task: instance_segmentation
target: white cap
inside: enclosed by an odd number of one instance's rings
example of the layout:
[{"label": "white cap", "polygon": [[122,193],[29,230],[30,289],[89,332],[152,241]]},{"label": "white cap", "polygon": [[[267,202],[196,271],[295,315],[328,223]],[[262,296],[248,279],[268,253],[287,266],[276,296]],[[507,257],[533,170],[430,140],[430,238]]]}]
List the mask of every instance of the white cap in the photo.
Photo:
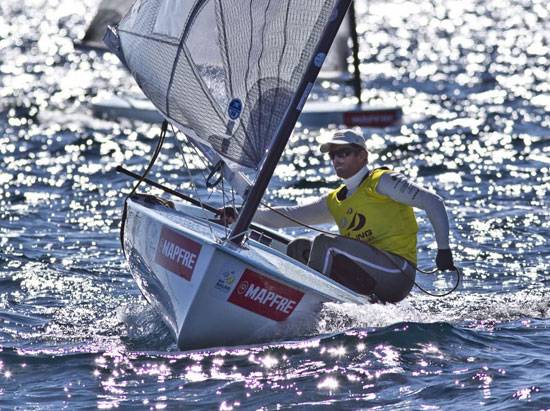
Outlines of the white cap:
[{"label": "white cap", "polygon": [[349,145],[351,144],[356,145],[366,150],[366,143],[365,139],[362,134],[350,129],[346,129],[342,130],[339,130],[335,132],[328,141],[320,145],[320,149],[321,153],[327,153],[330,149],[331,145]]}]

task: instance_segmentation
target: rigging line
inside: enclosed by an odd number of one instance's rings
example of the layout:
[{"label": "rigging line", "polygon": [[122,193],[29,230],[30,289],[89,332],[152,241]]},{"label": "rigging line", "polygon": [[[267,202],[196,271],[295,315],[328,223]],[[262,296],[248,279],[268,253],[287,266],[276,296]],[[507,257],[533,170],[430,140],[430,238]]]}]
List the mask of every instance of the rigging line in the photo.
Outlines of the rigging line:
[{"label": "rigging line", "polygon": [[[236,202],[235,195],[235,191],[231,185],[229,185],[229,193],[226,191],[224,187],[224,178],[222,178],[222,189],[223,203],[225,208],[226,204],[225,200],[226,196],[228,197],[227,201],[234,208],[235,208]],[[228,198],[230,193],[231,198]]]},{"label": "rigging line", "polygon": [[[203,163],[204,169],[207,169],[209,166],[203,156],[194,144],[190,144],[187,136],[182,132],[181,132],[171,124],[170,125],[171,129],[175,136],[179,135],[181,134],[186,140],[188,144],[186,145],[193,150],[198,159]],[[176,137],[176,141],[183,157],[185,153],[184,152],[183,147],[180,141]],[[207,178],[203,170],[198,170],[202,174],[203,180]]]},{"label": "rigging line", "polygon": [[[222,173],[222,177],[221,181],[222,187],[222,199],[223,207],[225,210],[226,204],[225,198],[226,194],[224,184],[223,167],[221,171]],[[235,210],[235,195],[233,187],[230,184],[231,201],[231,205]],[[226,239],[228,235],[228,225],[224,224],[225,234]]]},{"label": "rigging line", "polygon": [[[201,161],[205,168],[209,167],[208,163],[195,144],[192,143],[187,145],[194,151],[197,158]],[[223,169],[221,170],[222,176],[222,203],[225,208],[225,196],[226,194],[223,182]],[[188,142],[189,138],[182,132],[176,129],[170,124],[172,130],[175,136],[180,133]],[[183,147],[177,138],[176,139],[179,147],[183,158],[187,169],[188,167],[186,161],[185,162]],[[215,191],[220,189],[212,186],[212,190],[209,190],[209,200]],[[197,192],[198,200],[204,210],[203,202],[200,199],[200,197]],[[234,192],[231,188],[231,192],[233,199],[233,206],[235,206]],[[216,238],[210,225],[210,221],[208,221],[209,227],[212,234],[214,238]],[[206,178],[205,173],[201,170],[200,172],[205,180]],[[227,226],[224,226],[225,235],[227,238]],[[191,182],[193,178],[190,176]]]},{"label": "rigging line", "polygon": [[[272,211],[293,222],[305,228],[321,233],[337,237],[348,238],[341,235],[314,227],[299,221],[272,207],[263,202],[260,204],[266,207]],[[455,267],[453,271],[457,273],[457,278],[456,282],[454,286],[451,290],[446,292],[442,294],[435,294],[430,292],[426,290],[422,287],[415,281],[415,285],[423,292],[431,296],[436,297],[443,297],[448,295],[455,291],[458,287],[462,278],[462,274],[459,268]],[[406,275],[401,269],[384,251],[371,246],[373,249],[382,254],[404,275]],[[424,271],[414,264],[409,262],[415,269],[415,270],[424,274],[433,274],[437,272],[443,270],[436,269],[432,271]]]},{"label": "rigging line", "polygon": [[[232,205],[233,209],[236,209],[235,195],[235,191],[231,185],[231,195],[232,199],[231,197]],[[245,239],[246,241],[246,238]]]},{"label": "rigging line", "polygon": [[[188,145],[194,152],[197,157],[201,162],[204,167],[204,169],[208,169],[210,166],[205,157],[201,152],[196,145],[192,143]],[[189,141],[188,137],[184,133],[179,130],[175,128],[170,124],[171,129],[175,136],[180,134],[188,141]],[[232,186],[230,186],[230,193],[232,198],[231,204],[235,209],[236,205],[235,192]],[[209,195],[208,199],[211,198],[215,191],[220,191],[219,187],[212,187],[212,190],[209,191]],[[177,137],[176,140],[180,149],[182,156],[184,156],[183,147]],[[222,186],[222,195],[230,196]],[[203,170],[201,170],[202,177],[206,180],[207,178]],[[224,204],[225,207],[225,201]]]},{"label": "rigging line", "polygon": [[126,220],[127,208],[127,202],[130,197],[134,195],[136,191],[139,186],[146,178],[148,174],[152,168],[157,158],[160,153],[165,139],[168,126],[168,122],[166,120],[162,122],[161,131],[159,135],[159,140],[151,158],[148,165],[143,173],[131,191],[126,197],[124,201],[124,207],[121,220],[120,235],[120,242],[121,240],[123,254],[125,254],[124,241],[125,224]]},{"label": "rigging line", "polygon": [[243,237],[242,244],[246,243],[248,241],[249,237],[249,232],[247,229],[247,231],[234,234],[233,236],[225,238],[225,241],[228,242],[240,237]]},{"label": "rigging line", "polygon": [[[182,157],[184,164],[186,170],[187,170],[189,177],[190,182],[192,187],[194,191],[198,202],[199,202],[200,206],[203,211],[207,211],[206,207],[205,207],[200,195],[198,191],[197,185],[195,184],[194,179],[192,175],[183,151],[182,152]],[[215,241],[219,241],[219,240],[214,233],[211,223],[209,219],[205,219],[207,223],[212,237]]]},{"label": "rigging line", "polygon": [[[190,170],[187,164],[187,162],[184,157],[185,168],[186,168],[188,172],[191,185],[195,193],[197,199],[199,203],[202,210],[205,211],[206,209],[203,202],[202,203],[201,197],[198,191],[198,189],[190,172]],[[216,240],[217,241],[219,240],[214,233],[211,223],[208,218],[206,219],[212,238]]]},{"label": "rigging line", "polygon": [[262,201],[261,200],[260,204],[265,207],[285,218],[297,224],[298,225],[311,230],[316,231],[320,233],[327,234],[332,236],[336,235],[334,233],[314,227],[295,219],[280,211],[272,207],[266,203]]},{"label": "rigging line", "polygon": [[[459,286],[462,275],[459,268],[455,267],[454,270],[449,270],[456,272],[457,275],[456,282],[452,289],[441,294],[436,294],[426,290],[415,281],[414,285],[427,295],[434,297],[443,297],[448,295],[455,291]],[[387,252],[384,251],[371,246],[374,250],[380,254],[385,256],[388,261],[395,267],[404,275],[405,274],[398,265],[390,257]],[[433,274],[439,271],[444,271],[437,269],[430,271],[424,271],[418,268],[416,265],[409,262],[416,270],[424,274]]]},{"label": "rigging line", "polygon": [[[222,203],[224,210],[226,206],[225,198],[224,181],[223,170],[223,166],[220,171],[221,175],[222,196]],[[228,233],[228,228],[226,224],[224,224],[224,229],[225,237],[227,237]]]},{"label": "rigging line", "polygon": [[[202,154],[194,144],[189,142],[189,138],[182,132],[176,129],[171,125],[172,130],[175,135],[181,134],[187,142],[187,147],[190,147],[194,151],[194,155],[199,159],[204,167],[204,169],[199,171],[201,174],[203,179],[206,180],[207,178],[204,171],[206,169],[210,166],[209,165]],[[179,147],[182,157],[186,154],[183,149],[183,146],[176,137],[176,141]]]},{"label": "rigging line", "polygon": [[422,287],[415,281],[415,283],[416,287],[420,289],[421,291],[430,296],[437,297],[444,297],[451,294],[453,292],[457,289],[463,276],[463,274],[461,270],[457,267],[455,267],[455,269],[450,271],[453,271],[457,273],[457,279],[455,284],[453,288],[450,290],[442,294],[437,294],[430,292],[426,290]]},{"label": "rigging line", "polygon": [[232,204],[232,205],[234,209],[236,204],[235,195],[235,191],[231,185],[231,190]]},{"label": "rigging line", "polygon": [[[209,168],[210,166],[205,157],[197,147],[195,144],[192,143],[187,145],[189,147],[193,150],[196,156],[201,162],[205,170]],[[188,141],[189,141],[188,137],[182,132],[175,128],[170,124],[172,131],[176,136],[180,134]],[[213,189],[209,190],[209,194],[208,199],[210,199],[216,190],[220,189],[216,187],[211,187]],[[176,138],[177,143],[183,157],[184,154],[183,147],[178,139]],[[200,173],[205,181],[207,178],[204,171],[200,169]],[[235,207],[235,202],[233,199],[233,207]],[[224,194],[227,194],[224,188],[223,190]]]},{"label": "rigging line", "polygon": [[161,131],[159,136],[159,140],[150,161],[143,174],[131,191],[127,198],[131,197],[136,191],[139,186],[147,176],[156,161],[157,158],[160,153],[166,136],[166,132],[168,127],[168,121],[164,120],[161,127]]},{"label": "rigging line", "polygon": [[[144,182],[165,192],[194,205],[198,208],[200,207],[200,202],[193,198],[156,182],[148,179],[144,179]],[[261,234],[269,236],[271,238],[284,244],[288,244],[288,238],[281,235],[276,232],[251,223],[250,227]],[[141,177],[140,176],[120,166],[117,166],[115,171],[123,173],[137,180]],[[209,205],[205,202],[204,207],[214,215],[220,215],[219,209]]]}]

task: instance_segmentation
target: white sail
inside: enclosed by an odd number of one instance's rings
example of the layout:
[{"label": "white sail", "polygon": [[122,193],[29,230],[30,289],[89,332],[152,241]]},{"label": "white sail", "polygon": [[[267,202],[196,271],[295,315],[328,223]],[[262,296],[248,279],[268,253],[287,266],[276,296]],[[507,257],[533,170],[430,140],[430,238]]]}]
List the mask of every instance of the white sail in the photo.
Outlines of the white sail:
[{"label": "white sail", "polygon": [[336,0],[200,0],[192,1],[170,0],[138,0],[118,26],[119,54],[144,92],[168,119],[189,136],[213,148],[229,166],[257,171],[266,153],[312,57],[323,30],[330,20]]}]

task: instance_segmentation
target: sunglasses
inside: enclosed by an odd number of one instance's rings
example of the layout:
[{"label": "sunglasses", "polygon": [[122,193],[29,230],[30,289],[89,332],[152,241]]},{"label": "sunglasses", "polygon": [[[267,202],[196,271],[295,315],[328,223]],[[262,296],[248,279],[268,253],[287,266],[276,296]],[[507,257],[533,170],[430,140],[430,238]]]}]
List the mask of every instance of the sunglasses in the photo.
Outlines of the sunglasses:
[{"label": "sunglasses", "polygon": [[336,157],[341,158],[346,158],[353,153],[359,152],[358,151],[358,150],[354,148],[350,147],[347,147],[336,150],[330,151],[328,154],[331,160],[334,160]]}]

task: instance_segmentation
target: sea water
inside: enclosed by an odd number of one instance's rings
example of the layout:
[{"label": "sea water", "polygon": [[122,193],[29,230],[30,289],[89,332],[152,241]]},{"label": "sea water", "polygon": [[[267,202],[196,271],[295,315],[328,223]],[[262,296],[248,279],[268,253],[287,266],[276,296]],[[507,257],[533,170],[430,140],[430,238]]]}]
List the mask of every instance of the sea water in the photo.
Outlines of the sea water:
[{"label": "sea water", "polygon": [[[0,409],[8,409],[366,409],[550,409],[550,324],[548,278],[550,228],[548,216],[550,110],[550,15],[544,0],[390,1],[357,2],[364,98],[372,104],[400,105],[405,113],[403,124],[391,128],[366,130],[372,165],[389,165],[444,197],[450,217],[454,258],[465,274],[458,291],[440,299],[426,295],[417,288],[402,304],[362,306],[327,304],[319,315],[315,332],[299,333],[287,340],[253,345],[180,352],[157,314],[147,305],[130,275],[121,252],[118,237],[123,199],[134,183],[114,170],[120,164],[141,173],[152,153],[159,126],[92,118],[88,104],[101,90],[124,91],[135,86],[113,56],[74,51],[73,40],[81,38],[96,6],[95,1],[8,0],[0,3]],[[318,153],[316,140],[329,131],[297,127],[266,197],[273,204],[303,203],[337,185],[329,161]],[[151,177],[183,191],[209,196],[199,180],[203,169],[188,154],[184,163],[177,140],[169,137]],[[417,212],[421,227],[419,238],[419,266],[432,267],[436,251],[433,234],[425,214]],[[423,288],[440,294],[453,287],[455,278],[448,273],[431,276],[419,274],[417,281]],[[352,93],[347,87],[325,81],[314,90],[311,99],[340,99]]]}]

